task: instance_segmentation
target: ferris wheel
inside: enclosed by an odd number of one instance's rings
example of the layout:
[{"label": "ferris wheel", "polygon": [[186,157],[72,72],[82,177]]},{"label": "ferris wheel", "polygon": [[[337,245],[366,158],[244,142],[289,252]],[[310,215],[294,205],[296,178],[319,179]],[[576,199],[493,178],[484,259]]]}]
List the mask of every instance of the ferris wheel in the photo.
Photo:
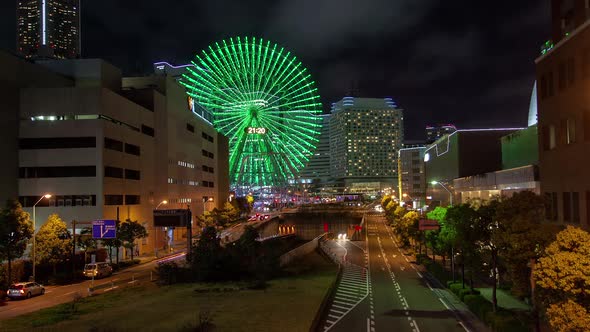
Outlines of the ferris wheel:
[{"label": "ferris wheel", "polygon": [[185,86],[190,97],[213,114],[213,125],[220,132],[229,138],[229,149],[230,181],[234,187],[265,187],[280,186],[295,178],[310,158],[318,143],[322,121],[318,115],[323,112],[317,88],[306,68],[289,52],[273,43],[261,39],[237,37],[215,43],[196,56],[193,62],[194,68],[189,67],[180,82]]}]

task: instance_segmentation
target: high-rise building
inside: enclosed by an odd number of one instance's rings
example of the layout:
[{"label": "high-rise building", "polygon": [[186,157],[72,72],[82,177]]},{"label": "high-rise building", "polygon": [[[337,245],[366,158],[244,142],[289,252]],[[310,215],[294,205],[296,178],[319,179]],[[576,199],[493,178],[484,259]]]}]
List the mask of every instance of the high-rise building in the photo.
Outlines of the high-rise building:
[{"label": "high-rise building", "polygon": [[332,115],[330,119],[330,151],[331,175],[335,180],[340,182],[347,190],[357,192],[376,192],[388,187],[395,188],[397,184],[397,165],[398,151],[402,147],[403,135],[403,110],[398,108],[391,98],[362,98],[346,97],[332,105]]},{"label": "high-rise building", "polygon": [[427,144],[431,144],[435,142],[437,140],[445,135],[451,134],[452,133],[456,131],[457,129],[454,125],[450,124],[442,124],[444,125],[429,126],[431,125],[426,126],[426,135],[427,137],[426,142]]},{"label": "high-rise building", "polygon": [[541,191],[549,204],[546,215],[550,221],[578,225],[587,229],[590,228],[590,177],[586,166],[590,161],[590,115],[588,108],[590,101],[590,25],[589,15],[590,7],[589,1],[552,1],[553,40],[557,43],[550,49],[546,50],[535,60],[538,86],[539,173],[541,181]]},{"label": "high-rise building", "polygon": [[79,58],[81,53],[80,8],[80,0],[17,0],[17,52],[28,58],[47,58],[68,59]]},{"label": "high-rise building", "polygon": [[320,115],[322,118],[322,127],[318,145],[313,155],[305,167],[301,172],[299,176],[301,184],[311,184],[311,187],[326,185],[330,180],[330,128],[329,124],[330,118],[330,114],[326,114],[324,115]]},{"label": "high-rise building", "polygon": [[400,201],[409,202],[414,202],[415,207],[422,206],[425,200],[426,189],[424,165],[424,156],[426,149],[425,145],[413,147],[403,148],[399,150],[399,159],[398,163],[399,167],[399,197]]}]

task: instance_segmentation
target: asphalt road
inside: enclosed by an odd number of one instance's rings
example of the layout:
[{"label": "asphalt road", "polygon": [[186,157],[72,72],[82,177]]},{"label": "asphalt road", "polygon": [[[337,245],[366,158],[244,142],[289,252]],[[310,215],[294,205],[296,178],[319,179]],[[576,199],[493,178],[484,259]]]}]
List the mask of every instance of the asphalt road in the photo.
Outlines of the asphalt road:
[{"label": "asphalt road", "polygon": [[[353,243],[349,241],[343,246],[348,249],[345,260],[355,265],[365,257],[366,264],[360,264],[367,269],[368,296],[349,310],[333,324],[320,324],[320,331],[365,331],[369,332],[384,331],[418,332],[433,331],[439,332],[454,331],[461,332],[487,330],[479,321],[469,321],[470,317],[461,314],[461,310],[457,309],[458,301],[447,291],[436,285],[409,256],[404,255],[398,246],[389,227],[384,224],[385,218],[379,214],[367,214],[365,220],[365,243]],[[324,315],[327,321],[338,316],[333,310],[334,301],[332,301]],[[350,250],[354,247],[363,249]]]},{"label": "asphalt road", "polygon": [[14,317],[39,310],[45,308],[72,301],[75,297],[80,296],[84,297],[90,295],[89,288],[93,289],[92,294],[98,294],[142,282],[150,281],[151,277],[151,273],[158,263],[163,260],[168,260],[176,258],[183,259],[183,255],[175,255],[169,257],[132,267],[115,273],[112,276],[100,279],[90,280],[82,280],[77,283],[61,286],[45,286],[45,294],[28,299],[18,300],[7,300],[4,306],[0,306],[0,327],[2,320]]}]

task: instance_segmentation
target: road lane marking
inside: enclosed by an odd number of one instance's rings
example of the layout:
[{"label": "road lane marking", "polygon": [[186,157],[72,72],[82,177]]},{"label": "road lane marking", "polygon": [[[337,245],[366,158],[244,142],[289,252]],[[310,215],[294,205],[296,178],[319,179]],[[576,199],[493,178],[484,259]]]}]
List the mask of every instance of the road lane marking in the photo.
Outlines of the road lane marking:
[{"label": "road lane marking", "polygon": [[451,310],[449,306],[440,298],[439,297],[440,302],[448,309],[446,310]]},{"label": "road lane marking", "polygon": [[340,314],[346,313],[343,311],[341,311],[331,308],[330,311],[333,312]]},{"label": "road lane marking", "polygon": [[417,331],[418,332],[420,332],[420,329],[419,329],[417,324],[415,320],[412,320],[415,328]]},{"label": "road lane marking", "polygon": [[345,307],[338,305],[333,304],[332,306],[337,308],[342,309],[348,310],[350,307],[351,306],[347,303],[345,303],[349,305],[349,307]]},{"label": "road lane marking", "polygon": [[463,328],[466,332],[470,332],[469,328],[468,330],[467,328],[460,320],[459,323]]},{"label": "road lane marking", "polygon": [[421,278],[423,278],[423,275],[419,272],[417,272],[418,276]]},{"label": "road lane marking", "polygon": [[428,282],[426,282],[426,284],[430,290],[434,292],[434,290]]}]

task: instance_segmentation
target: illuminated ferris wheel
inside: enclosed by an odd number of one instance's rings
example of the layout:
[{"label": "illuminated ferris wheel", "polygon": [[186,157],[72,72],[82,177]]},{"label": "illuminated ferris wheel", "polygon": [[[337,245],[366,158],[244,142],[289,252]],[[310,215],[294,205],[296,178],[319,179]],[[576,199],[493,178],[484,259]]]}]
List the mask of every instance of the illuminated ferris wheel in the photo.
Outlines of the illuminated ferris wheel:
[{"label": "illuminated ferris wheel", "polygon": [[317,145],[322,122],[320,115],[322,111],[319,94],[311,75],[293,55],[275,44],[261,39],[237,37],[215,43],[196,56],[193,62],[195,68],[189,68],[180,81],[187,89],[188,93],[198,104],[212,112],[214,127],[229,138],[230,152],[230,179],[232,186],[255,187],[280,186],[295,178],[311,156]]}]

